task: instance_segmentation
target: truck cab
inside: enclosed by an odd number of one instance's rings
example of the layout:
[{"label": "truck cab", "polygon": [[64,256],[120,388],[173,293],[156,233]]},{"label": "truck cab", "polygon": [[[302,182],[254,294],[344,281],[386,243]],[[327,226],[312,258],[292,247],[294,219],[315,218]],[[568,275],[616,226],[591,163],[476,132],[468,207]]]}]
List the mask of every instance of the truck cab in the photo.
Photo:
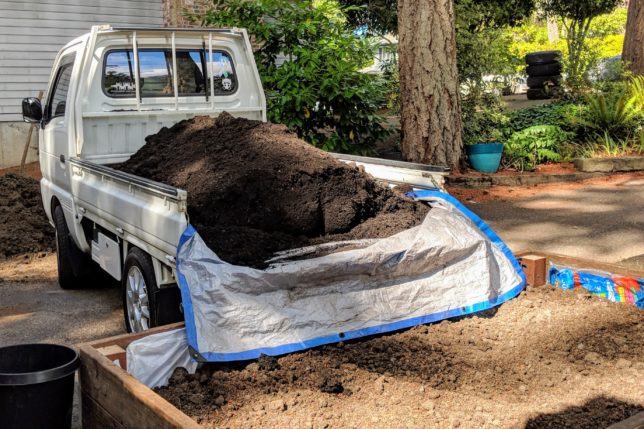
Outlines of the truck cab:
[{"label": "truck cab", "polygon": [[[71,41],[60,50],[54,62],[45,100],[31,98],[23,100],[23,117],[39,126],[39,157],[42,173],[41,188],[44,208],[57,233],[59,281],[62,287],[75,288],[91,282],[98,266],[123,284],[140,282],[138,275],[143,274],[143,289],[124,291],[125,321],[129,331],[141,330],[176,319],[179,299],[175,284],[174,257],[177,243],[188,222],[185,191],[114,170],[109,166],[125,161],[145,143],[145,137],[198,114],[215,116],[224,111],[249,119],[266,120],[265,99],[247,33],[241,29],[188,29],[125,27],[102,25]],[[127,257],[134,253],[139,255],[138,267],[126,266]],[[128,313],[127,307],[148,316],[135,321]],[[162,302],[165,295],[172,295],[169,303]],[[128,302],[128,291],[137,303]],[[147,295],[147,302],[139,302]]]}]

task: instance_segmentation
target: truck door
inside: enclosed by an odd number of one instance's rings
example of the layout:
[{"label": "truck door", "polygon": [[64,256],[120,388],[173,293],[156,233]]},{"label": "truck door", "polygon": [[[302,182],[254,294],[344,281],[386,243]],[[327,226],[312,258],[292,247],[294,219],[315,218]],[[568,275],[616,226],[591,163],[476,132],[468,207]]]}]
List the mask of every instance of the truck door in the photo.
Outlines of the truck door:
[{"label": "truck door", "polygon": [[43,171],[47,178],[55,184],[61,186],[68,182],[69,122],[72,114],[66,114],[71,108],[71,100],[68,100],[74,62],[76,52],[63,56],[59,63],[52,85],[48,93],[47,102],[44,109],[43,138],[41,149],[45,154],[47,164]]}]

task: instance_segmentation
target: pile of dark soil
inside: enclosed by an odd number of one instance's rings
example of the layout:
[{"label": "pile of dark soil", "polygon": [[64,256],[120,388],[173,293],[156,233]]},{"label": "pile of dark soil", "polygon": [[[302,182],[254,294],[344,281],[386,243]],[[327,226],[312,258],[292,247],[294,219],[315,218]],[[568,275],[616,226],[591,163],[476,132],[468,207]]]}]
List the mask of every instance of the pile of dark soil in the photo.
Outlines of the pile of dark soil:
[{"label": "pile of dark soil", "polygon": [[637,307],[604,301],[585,293],[564,291],[550,286],[532,287],[494,312],[418,327],[399,333],[322,347],[277,358],[264,356],[257,361],[203,366],[194,376],[181,369],[175,370],[168,386],[155,389],[158,393],[206,428],[328,428],[404,427],[409,428],[603,428],[644,410],[644,319]]},{"label": "pile of dark soil", "polygon": [[54,230],[49,223],[43,208],[39,182],[32,178],[12,173],[0,176],[0,257],[6,257],[35,252],[49,251],[55,248],[55,235]]},{"label": "pile of dark soil", "polygon": [[239,118],[223,113],[216,118],[198,117],[183,121],[146,138],[146,144],[125,163],[119,166],[121,170],[184,189],[188,192],[188,212],[192,223],[206,242],[222,259],[235,264],[261,266],[277,251],[332,241],[386,237],[418,224],[426,215],[429,208],[377,183],[357,167],[348,165],[299,139],[284,126]]}]

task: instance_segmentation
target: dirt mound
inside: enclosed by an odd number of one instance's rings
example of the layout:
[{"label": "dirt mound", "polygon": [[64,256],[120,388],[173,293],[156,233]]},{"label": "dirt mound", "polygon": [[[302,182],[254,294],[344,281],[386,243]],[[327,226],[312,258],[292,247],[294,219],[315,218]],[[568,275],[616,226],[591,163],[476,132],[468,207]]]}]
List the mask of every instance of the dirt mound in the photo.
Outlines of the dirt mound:
[{"label": "dirt mound", "polygon": [[176,370],[168,386],[154,389],[162,396],[207,428],[324,427],[340,428],[373,427],[442,428],[603,428],[644,410],[644,324],[641,311],[630,305],[606,302],[583,292],[564,291],[550,286],[530,287],[518,297],[501,306],[497,311],[414,328],[393,334],[321,347],[272,359],[264,356],[259,361],[205,365],[194,376],[181,369]]},{"label": "dirt mound", "polygon": [[350,166],[300,140],[284,126],[239,118],[223,113],[216,118],[198,117],[183,121],[146,138],[146,144],[125,163],[120,166],[121,170],[188,190],[190,220],[210,247],[223,259],[236,264],[260,266],[276,251],[329,241],[385,237],[415,225],[423,219],[429,208],[375,182],[372,178],[356,167]]},{"label": "dirt mound", "polygon": [[9,257],[32,252],[49,251],[55,248],[55,235],[54,230],[49,223],[43,208],[39,182],[31,178],[13,173],[0,176],[0,257]]}]

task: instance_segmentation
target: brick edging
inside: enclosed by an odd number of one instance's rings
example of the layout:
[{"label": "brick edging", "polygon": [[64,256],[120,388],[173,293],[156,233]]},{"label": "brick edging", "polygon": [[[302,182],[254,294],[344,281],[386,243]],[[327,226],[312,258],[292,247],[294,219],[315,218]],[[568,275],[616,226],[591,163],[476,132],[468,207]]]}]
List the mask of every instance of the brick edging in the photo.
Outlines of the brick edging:
[{"label": "brick edging", "polygon": [[498,175],[480,176],[447,176],[444,183],[448,186],[455,186],[469,188],[482,188],[496,186],[526,186],[551,183],[573,182],[585,180],[597,177],[607,176],[607,173],[598,173],[576,172],[575,173],[555,174]]}]

